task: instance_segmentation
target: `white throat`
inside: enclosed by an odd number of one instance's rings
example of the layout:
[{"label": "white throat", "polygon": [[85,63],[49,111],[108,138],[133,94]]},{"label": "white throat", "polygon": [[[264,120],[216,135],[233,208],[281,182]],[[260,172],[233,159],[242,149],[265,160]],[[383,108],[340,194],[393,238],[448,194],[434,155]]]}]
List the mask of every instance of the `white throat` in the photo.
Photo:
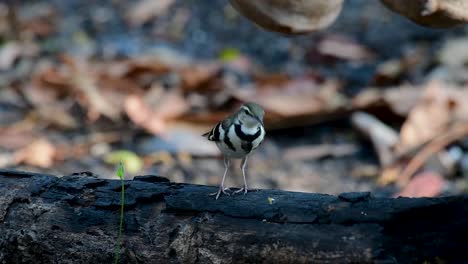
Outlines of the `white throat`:
[{"label": "white throat", "polygon": [[245,134],[249,135],[253,135],[257,133],[258,131],[258,129],[260,125],[258,123],[252,126],[248,126],[245,124],[244,123],[241,127],[242,132]]}]

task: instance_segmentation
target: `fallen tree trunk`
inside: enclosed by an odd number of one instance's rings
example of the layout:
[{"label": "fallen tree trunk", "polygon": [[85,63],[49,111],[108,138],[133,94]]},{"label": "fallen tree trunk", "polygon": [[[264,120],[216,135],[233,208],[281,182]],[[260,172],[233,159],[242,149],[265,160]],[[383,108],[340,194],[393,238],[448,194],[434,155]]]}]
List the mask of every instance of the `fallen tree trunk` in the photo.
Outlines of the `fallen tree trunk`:
[{"label": "fallen tree trunk", "polygon": [[[215,187],[171,183],[164,178],[153,176],[143,176],[125,182],[126,204],[123,244],[121,263],[378,263],[468,263],[468,196],[409,199],[374,198],[368,193],[349,193],[338,196],[270,190],[262,190],[245,195],[223,196],[217,200],[207,194],[216,191]],[[91,173],[76,174],[59,178],[51,176],[31,173],[0,170],[0,263],[112,263],[116,245],[119,221],[120,193],[120,182],[116,180],[104,180],[93,177]]]}]

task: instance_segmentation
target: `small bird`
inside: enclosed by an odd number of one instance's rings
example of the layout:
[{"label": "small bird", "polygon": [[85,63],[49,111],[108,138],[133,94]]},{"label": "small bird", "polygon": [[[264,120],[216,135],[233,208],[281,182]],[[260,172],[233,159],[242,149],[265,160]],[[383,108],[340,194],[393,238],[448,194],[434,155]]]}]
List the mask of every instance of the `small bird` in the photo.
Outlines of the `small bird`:
[{"label": "small bird", "polygon": [[224,188],[224,183],[232,158],[242,159],[241,166],[244,182],[244,187],[234,193],[244,192],[245,195],[248,191],[245,172],[248,155],[261,144],[265,136],[265,131],[263,122],[263,118],[265,113],[263,108],[259,105],[255,103],[244,103],[238,111],[217,124],[212,130],[202,135],[206,137],[211,141],[214,141],[224,156],[224,160],[225,170],[218,192],[213,194],[218,199],[221,193],[228,195],[231,195],[226,192],[229,188]]}]

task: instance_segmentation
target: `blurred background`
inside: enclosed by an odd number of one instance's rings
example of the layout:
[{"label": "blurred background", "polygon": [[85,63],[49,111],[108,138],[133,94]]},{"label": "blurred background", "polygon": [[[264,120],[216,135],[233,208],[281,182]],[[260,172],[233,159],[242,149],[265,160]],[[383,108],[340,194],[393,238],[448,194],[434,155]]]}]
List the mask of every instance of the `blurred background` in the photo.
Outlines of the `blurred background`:
[{"label": "blurred background", "polygon": [[[27,0],[0,2],[0,167],[48,173],[60,176],[83,172],[105,178],[115,178],[115,168],[119,160],[124,160],[128,180],[137,175],[153,174],[166,177],[175,182],[218,185],[224,169],[221,155],[213,143],[200,136],[245,101],[255,101],[266,108],[267,137],[263,145],[249,158],[248,181],[253,188],[269,188],[335,194],[352,191],[372,191],[377,196],[433,196],[466,193],[468,189],[468,26],[445,30],[423,28],[388,10],[377,1],[356,0],[346,1],[342,12],[333,25],[324,31],[293,37],[265,31],[243,17],[225,0],[66,0]],[[242,186],[242,172],[235,163],[227,180],[227,186]]]}]

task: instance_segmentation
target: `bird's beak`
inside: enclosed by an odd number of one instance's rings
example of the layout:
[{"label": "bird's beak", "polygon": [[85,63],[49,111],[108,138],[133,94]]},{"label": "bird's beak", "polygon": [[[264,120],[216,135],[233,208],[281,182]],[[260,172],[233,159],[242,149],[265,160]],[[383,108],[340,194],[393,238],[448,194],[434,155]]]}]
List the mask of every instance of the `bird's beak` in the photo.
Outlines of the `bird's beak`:
[{"label": "bird's beak", "polygon": [[255,118],[263,127],[264,125],[263,120],[260,118],[256,116]]}]

